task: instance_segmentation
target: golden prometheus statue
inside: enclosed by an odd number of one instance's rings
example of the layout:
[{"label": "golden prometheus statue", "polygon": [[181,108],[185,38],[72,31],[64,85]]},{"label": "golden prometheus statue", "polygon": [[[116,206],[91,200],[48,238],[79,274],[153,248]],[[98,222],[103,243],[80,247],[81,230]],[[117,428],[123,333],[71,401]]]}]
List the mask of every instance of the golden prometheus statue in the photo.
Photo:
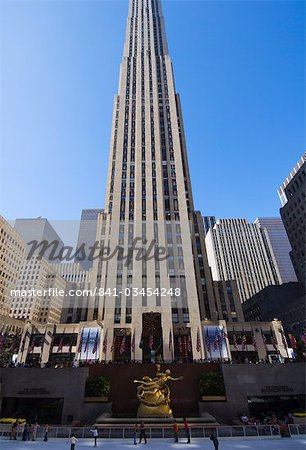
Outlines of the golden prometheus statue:
[{"label": "golden prometheus statue", "polygon": [[137,388],[137,397],[140,403],[137,415],[139,417],[172,417],[172,411],[170,407],[170,388],[166,383],[169,381],[178,381],[183,379],[183,377],[176,378],[172,378],[170,369],[166,369],[164,373],[160,371],[160,365],[156,364],[157,371],[155,377],[151,379],[149,376],[145,376],[140,380],[134,380],[134,383],[140,384]]}]

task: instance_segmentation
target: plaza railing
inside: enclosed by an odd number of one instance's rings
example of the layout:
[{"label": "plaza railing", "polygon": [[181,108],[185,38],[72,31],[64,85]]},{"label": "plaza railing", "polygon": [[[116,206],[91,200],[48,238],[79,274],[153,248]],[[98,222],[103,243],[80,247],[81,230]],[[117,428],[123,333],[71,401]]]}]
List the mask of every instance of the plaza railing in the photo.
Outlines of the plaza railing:
[{"label": "plaza railing", "polygon": [[[228,426],[224,425],[212,426],[207,426],[195,425],[190,427],[191,438],[209,438],[212,433],[216,434],[218,438],[258,438],[263,437],[277,438],[281,436],[280,427],[277,425],[240,425]],[[78,439],[87,438],[92,438],[91,427],[49,426],[48,439],[67,438],[74,434]],[[99,438],[104,439],[133,439],[133,426],[123,424],[121,425],[99,425],[98,430]],[[173,431],[171,426],[167,425],[151,425],[149,423],[146,427],[146,433],[148,438],[173,438]],[[288,426],[289,432],[291,436],[306,435],[306,424],[293,424]],[[0,427],[0,437],[9,439],[11,431],[11,425],[2,424]],[[37,429],[36,441],[44,438],[44,426]],[[22,439],[22,428],[17,431],[17,439]],[[179,437],[185,438],[184,430],[181,427]]]}]

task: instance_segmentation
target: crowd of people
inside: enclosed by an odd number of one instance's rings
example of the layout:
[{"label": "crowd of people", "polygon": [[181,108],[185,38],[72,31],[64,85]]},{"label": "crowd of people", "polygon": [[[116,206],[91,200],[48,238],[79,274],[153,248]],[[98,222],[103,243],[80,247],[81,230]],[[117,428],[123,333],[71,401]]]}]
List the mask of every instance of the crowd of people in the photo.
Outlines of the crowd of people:
[{"label": "crowd of people", "polygon": [[290,433],[288,425],[294,424],[294,419],[293,414],[289,413],[285,416],[278,416],[274,413],[266,414],[262,413],[259,418],[255,417],[249,417],[245,414],[240,415],[240,420],[243,425],[267,425],[276,426],[276,425],[280,427],[280,433],[282,437],[290,437]]},{"label": "crowd of people", "polygon": [[[27,420],[25,423],[19,423],[18,419],[12,423],[10,436],[10,440],[17,440],[18,432],[21,432],[21,441],[35,441],[37,438],[37,432],[41,425],[40,426],[36,420],[33,424]],[[140,424],[136,423],[133,428],[133,439],[134,445],[141,444],[143,441],[146,445],[148,441],[145,422],[142,420]],[[191,444],[191,437],[190,426],[186,418],[183,418],[183,422],[181,428],[187,444]],[[180,431],[180,426],[177,420],[173,419],[172,429],[174,442],[178,443],[181,436]],[[95,426],[90,430],[93,437],[93,446],[97,448],[99,435],[97,426]],[[79,441],[73,433],[69,437],[67,442],[69,442],[71,450],[74,450]],[[216,434],[213,430],[210,435],[210,439],[214,447],[214,450],[218,450],[219,442]],[[42,440],[47,443],[48,440],[49,428],[49,424],[45,424],[43,427],[43,433]]]}]

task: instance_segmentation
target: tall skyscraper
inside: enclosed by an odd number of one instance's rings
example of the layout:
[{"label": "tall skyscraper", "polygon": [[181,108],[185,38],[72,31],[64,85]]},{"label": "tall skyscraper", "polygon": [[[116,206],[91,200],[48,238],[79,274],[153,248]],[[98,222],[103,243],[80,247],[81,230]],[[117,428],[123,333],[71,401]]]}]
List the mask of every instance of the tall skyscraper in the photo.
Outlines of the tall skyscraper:
[{"label": "tall skyscraper", "polygon": [[264,218],[258,218],[254,221],[260,227],[268,245],[270,246],[280,273],[280,282],[283,283],[295,282],[297,280],[290,257],[291,246],[283,223],[281,217],[266,217]]},{"label": "tall skyscraper", "polygon": [[207,249],[208,261],[211,267],[214,280],[236,280],[238,285],[238,289],[242,302],[249,298],[268,285],[280,284],[280,275],[273,255],[262,234],[258,224],[249,223],[244,219],[219,219],[213,229],[208,230],[205,240]]},{"label": "tall skyscraper", "polygon": [[[193,204],[180,100],[175,88],[173,71],[168,49],[163,15],[160,0],[130,0],[127,23],[126,37],[121,68],[118,94],[115,98],[108,174],[105,219],[100,218],[101,242],[112,250],[120,248],[117,255],[106,261],[94,261],[93,271],[97,286],[116,294],[96,297],[90,313],[94,319],[103,319],[109,338],[113,343],[113,354],[109,344],[106,358],[148,360],[153,350],[161,358],[170,359],[180,351],[181,345],[188,345],[188,358],[201,358],[199,342],[201,335],[201,326],[191,239]],[[132,252],[134,257],[128,260],[124,257]],[[138,344],[130,346],[131,340]]]},{"label": "tall skyscraper", "polygon": [[305,153],[290,173],[279,189],[278,192],[282,205],[280,212],[292,249],[290,253],[291,259],[298,279],[305,287],[306,271],[305,235],[306,231],[305,214],[306,182],[306,153]]}]

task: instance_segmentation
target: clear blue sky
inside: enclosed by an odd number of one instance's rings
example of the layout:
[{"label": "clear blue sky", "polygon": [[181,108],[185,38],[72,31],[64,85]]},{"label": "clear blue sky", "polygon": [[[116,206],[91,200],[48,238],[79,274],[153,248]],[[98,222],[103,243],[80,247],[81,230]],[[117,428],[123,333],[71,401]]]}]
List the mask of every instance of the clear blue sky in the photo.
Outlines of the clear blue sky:
[{"label": "clear blue sky", "polygon": [[[280,205],[276,190],[305,150],[304,70],[305,6],[303,1],[183,1],[165,0],[163,5],[170,51],[174,67],[177,91],[181,94],[195,206],[205,214],[220,217],[245,217],[252,220],[258,216],[276,216]],[[125,32],[127,1],[2,1],[1,6],[1,159],[1,212],[7,219],[42,216],[52,219],[78,219],[82,208],[103,207],[104,203],[113,100],[116,93]]]}]

